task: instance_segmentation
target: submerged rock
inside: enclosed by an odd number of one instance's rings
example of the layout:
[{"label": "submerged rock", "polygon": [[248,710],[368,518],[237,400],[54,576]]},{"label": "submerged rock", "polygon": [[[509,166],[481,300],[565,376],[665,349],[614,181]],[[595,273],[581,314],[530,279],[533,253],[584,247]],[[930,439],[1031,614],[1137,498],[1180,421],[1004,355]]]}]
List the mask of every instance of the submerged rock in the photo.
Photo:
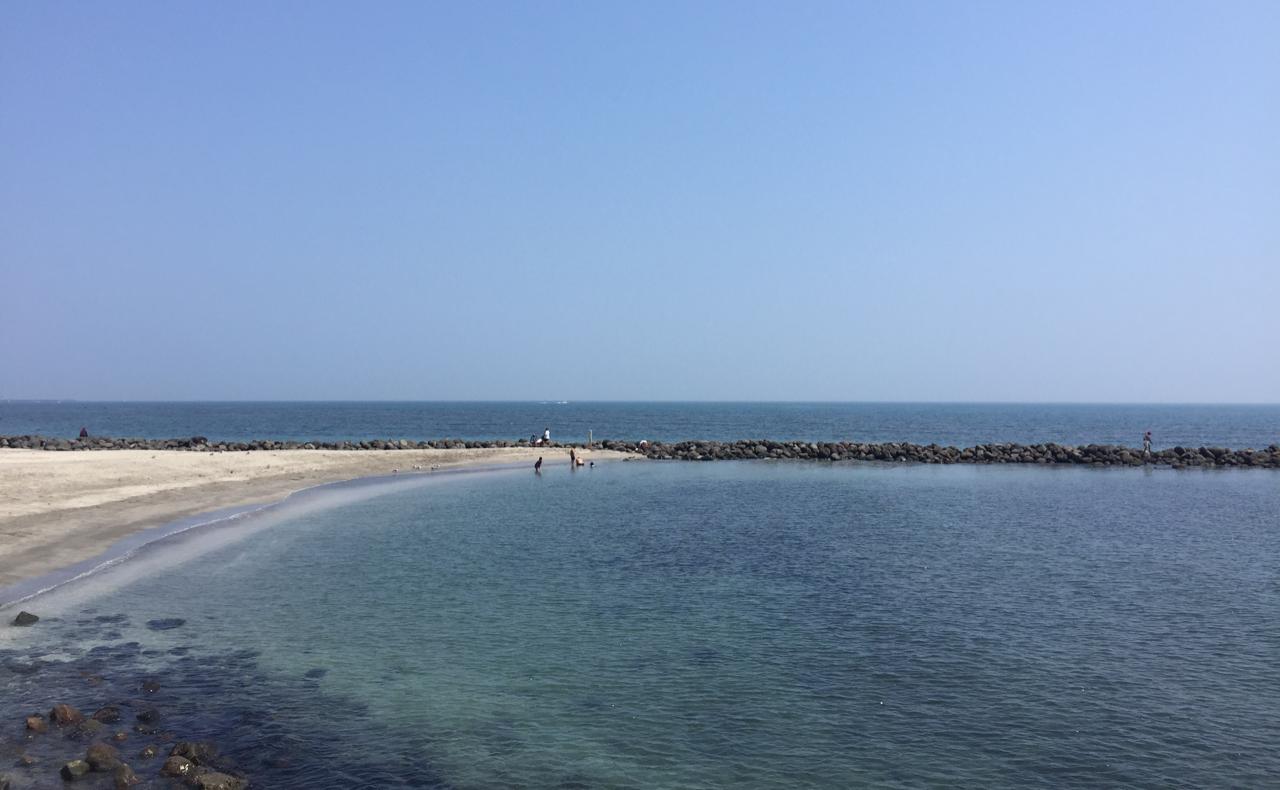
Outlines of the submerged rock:
[{"label": "submerged rock", "polygon": [[104,726],[100,721],[90,718],[82,721],[75,725],[73,735],[79,737],[94,737]]},{"label": "submerged rock", "polygon": [[11,781],[9,777],[4,775],[0,775],[0,790],[11,790],[12,785]]},{"label": "submerged rock", "polygon": [[172,756],[167,758],[160,771],[162,775],[174,777],[186,777],[191,775],[195,769],[195,765],[189,760],[180,756]]},{"label": "submerged rock", "polygon": [[115,748],[105,743],[95,742],[89,746],[86,752],[85,760],[93,771],[104,772],[110,771],[120,764],[119,755]]},{"label": "submerged rock", "polygon": [[151,678],[147,678],[141,684],[141,690],[146,693],[154,693],[160,690],[161,686],[158,680]]},{"label": "submerged rock", "polygon": [[48,724],[44,717],[38,714],[36,714],[26,717],[25,724],[27,730],[38,733],[46,732],[48,728]]},{"label": "submerged rock", "polygon": [[113,782],[115,790],[126,790],[131,787],[142,783],[128,764],[121,763],[114,769],[113,776]]},{"label": "submerged rock", "polygon": [[61,767],[60,774],[63,779],[70,781],[80,778],[90,773],[91,767],[85,760],[77,759],[68,762]]},{"label": "submerged rock", "polygon": [[184,758],[198,765],[209,765],[214,760],[216,752],[212,744],[201,742],[177,742],[171,750],[170,755]]},{"label": "submerged rock", "polygon": [[153,707],[144,707],[136,713],[136,719],[141,722],[151,724],[159,720],[160,716],[159,710]]},{"label": "submerged rock", "polygon": [[146,625],[150,630],[157,631],[163,631],[175,629],[185,625],[186,620],[182,618],[160,618],[147,621]]},{"label": "submerged rock", "polygon": [[248,785],[244,780],[219,772],[208,772],[196,776],[194,785],[201,790],[242,790]]},{"label": "submerged rock", "polygon": [[121,717],[121,712],[120,707],[109,705],[99,709],[92,714],[91,718],[104,723],[113,723],[119,721]]},{"label": "submerged rock", "polygon": [[149,744],[140,751],[139,757],[143,759],[151,759],[157,756],[160,750],[158,745],[153,744]]},{"label": "submerged rock", "polygon": [[25,611],[20,611],[12,622],[13,626],[29,626],[39,621],[40,618],[36,615]]},{"label": "submerged rock", "polygon": [[48,719],[58,726],[64,726],[82,723],[85,719],[84,715],[78,710],[72,706],[65,704],[56,704],[51,710]]}]

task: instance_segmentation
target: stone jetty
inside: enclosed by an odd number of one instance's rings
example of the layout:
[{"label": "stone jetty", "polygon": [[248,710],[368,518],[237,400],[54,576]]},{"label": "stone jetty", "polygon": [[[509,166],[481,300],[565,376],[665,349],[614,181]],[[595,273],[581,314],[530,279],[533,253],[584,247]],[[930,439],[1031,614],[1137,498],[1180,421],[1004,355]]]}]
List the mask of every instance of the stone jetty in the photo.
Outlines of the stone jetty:
[{"label": "stone jetty", "polygon": [[[655,442],[610,440],[596,441],[589,448],[628,452],[656,460],[712,461],[717,460],[776,460],[948,464],[1022,464],[1100,466],[1141,466],[1151,464],[1175,468],[1212,467],[1280,468],[1280,445],[1273,444],[1263,449],[1234,449],[1218,447],[1176,447],[1156,450],[1146,455],[1139,449],[1115,445],[1090,444],[1080,445],[998,443],[962,448],[934,444],[785,441],[750,439],[730,442],[710,441]],[[242,442],[211,441],[204,437],[157,439],[94,437],[71,439],[24,435],[0,437],[0,448],[21,448],[51,451],[134,450],[182,450],[198,452],[238,452],[284,450],[341,450],[345,451],[531,447],[529,440],[398,439],[324,442],[257,440]],[[585,448],[583,443],[552,443],[548,447]]]}]

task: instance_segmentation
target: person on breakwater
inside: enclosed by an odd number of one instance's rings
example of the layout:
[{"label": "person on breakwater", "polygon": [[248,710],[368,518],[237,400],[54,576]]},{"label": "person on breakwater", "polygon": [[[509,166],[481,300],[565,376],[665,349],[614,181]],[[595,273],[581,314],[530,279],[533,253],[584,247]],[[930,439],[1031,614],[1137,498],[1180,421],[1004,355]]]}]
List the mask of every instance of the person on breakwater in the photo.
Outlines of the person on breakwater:
[{"label": "person on breakwater", "polygon": [[1144,458],[1149,458],[1151,454],[1151,448],[1152,444],[1151,437],[1152,436],[1151,431],[1145,431],[1143,438],[1143,448]]},{"label": "person on breakwater", "polygon": [[550,432],[549,427],[544,430],[542,439],[544,444],[549,444],[551,440],[551,436]]},{"label": "person on breakwater", "polygon": [[83,439],[90,437],[86,427],[82,426],[79,432],[79,438]]},{"label": "person on breakwater", "polygon": [[540,456],[535,463],[534,468],[536,474],[540,474],[540,470],[544,459]]}]

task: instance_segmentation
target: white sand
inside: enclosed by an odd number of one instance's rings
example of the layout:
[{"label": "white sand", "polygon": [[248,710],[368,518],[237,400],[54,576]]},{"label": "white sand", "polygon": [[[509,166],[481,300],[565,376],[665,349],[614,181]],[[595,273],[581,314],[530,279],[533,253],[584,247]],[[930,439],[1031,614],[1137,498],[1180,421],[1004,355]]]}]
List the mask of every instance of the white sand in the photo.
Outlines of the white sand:
[{"label": "white sand", "polygon": [[[547,465],[568,464],[568,449],[542,448],[370,451],[293,450],[211,453],[183,451],[117,450],[65,452],[0,448],[0,588],[94,557],[125,536],[190,515],[222,508],[276,501],[297,490],[329,482],[400,472],[459,467],[533,462],[542,455]],[[622,459],[626,454],[600,450],[578,452],[586,460]]]}]

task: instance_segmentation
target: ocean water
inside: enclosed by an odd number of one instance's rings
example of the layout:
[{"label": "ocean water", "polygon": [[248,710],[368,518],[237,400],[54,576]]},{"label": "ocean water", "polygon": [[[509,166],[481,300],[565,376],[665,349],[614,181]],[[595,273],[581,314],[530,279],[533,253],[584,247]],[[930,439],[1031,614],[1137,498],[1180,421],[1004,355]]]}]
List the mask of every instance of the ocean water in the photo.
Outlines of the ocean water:
[{"label": "ocean water", "polygon": [[1141,445],[1142,433],[1151,430],[1156,447],[1191,446],[1264,447],[1280,441],[1280,405],[1113,405],[1025,404],[560,402],[248,402],[114,403],[0,401],[0,435],[39,434],[74,438],[82,426],[101,436],[168,438],[199,435],[216,440],[288,439],[322,441],[375,439],[520,439],[552,429],[553,439],[584,442],[589,432],[597,439],[681,441],[690,438],[729,441],[747,438],[798,439],[809,441],[909,442],[964,446],[996,442]]},{"label": "ocean water", "polygon": [[[166,732],[212,740],[262,787],[778,788],[880,786],[1231,787],[1272,785],[1280,773],[1280,477],[1271,472],[741,463],[616,463],[575,471],[565,467],[450,475],[330,488],[267,511],[168,540],[111,569],[22,604],[46,617],[33,629],[0,628],[0,722],[66,700],[88,710],[110,701],[159,707]],[[48,771],[11,770],[22,786],[62,786]],[[132,734],[124,751],[136,752],[149,738]],[[158,680],[159,691],[141,691],[141,678]],[[38,739],[20,748],[51,749]]]}]

